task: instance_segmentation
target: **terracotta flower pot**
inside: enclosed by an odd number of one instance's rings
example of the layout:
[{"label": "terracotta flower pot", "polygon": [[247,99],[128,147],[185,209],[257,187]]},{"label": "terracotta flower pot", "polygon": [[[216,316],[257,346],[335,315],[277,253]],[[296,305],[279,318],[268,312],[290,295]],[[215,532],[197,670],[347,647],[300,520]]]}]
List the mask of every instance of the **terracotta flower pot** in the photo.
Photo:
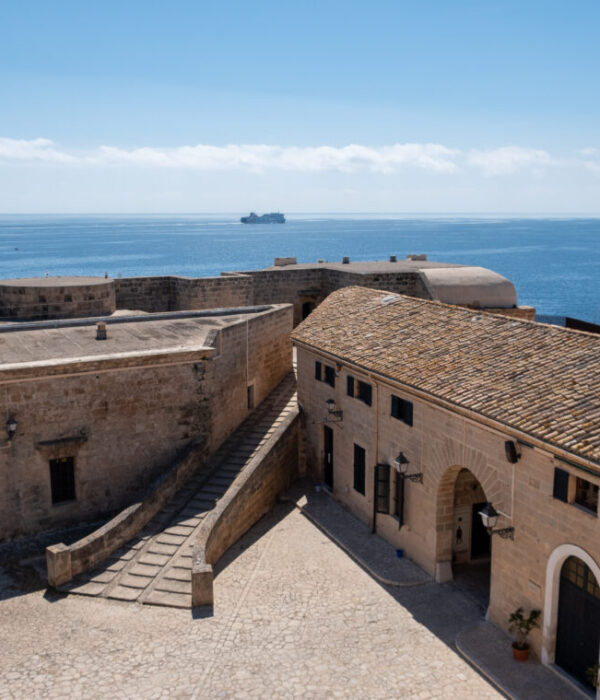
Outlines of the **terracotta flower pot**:
[{"label": "terracotta flower pot", "polygon": [[512,648],[513,652],[513,656],[516,661],[527,661],[529,656],[529,645],[524,648],[520,648],[513,642]]}]

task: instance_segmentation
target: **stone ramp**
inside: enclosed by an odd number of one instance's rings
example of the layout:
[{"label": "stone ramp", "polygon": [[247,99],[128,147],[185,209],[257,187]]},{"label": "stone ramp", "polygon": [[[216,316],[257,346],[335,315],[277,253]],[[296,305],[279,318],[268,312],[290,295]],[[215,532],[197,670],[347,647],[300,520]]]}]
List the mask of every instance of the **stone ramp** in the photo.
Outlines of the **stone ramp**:
[{"label": "stone ramp", "polygon": [[206,471],[191,477],[164,508],[126,545],[112,554],[100,567],[79,575],[69,582],[58,587],[59,591],[153,605],[191,608],[191,574],[193,545],[203,519],[233,483],[236,478],[289,414],[297,408],[295,377],[291,372],[284,380],[218,450],[211,460],[213,467],[207,476]]}]

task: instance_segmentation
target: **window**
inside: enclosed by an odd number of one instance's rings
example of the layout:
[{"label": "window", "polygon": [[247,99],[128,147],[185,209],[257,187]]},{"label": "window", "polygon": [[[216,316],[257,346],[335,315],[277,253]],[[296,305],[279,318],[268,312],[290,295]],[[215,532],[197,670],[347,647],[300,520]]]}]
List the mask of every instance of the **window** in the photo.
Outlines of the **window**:
[{"label": "window", "polygon": [[365,465],[366,461],[365,456],[365,449],[354,443],[354,489],[363,495],[365,495]]},{"label": "window", "polygon": [[335,371],[334,367],[329,366],[325,365],[324,371],[324,382],[333,388],[335,387]]},{"label": "window", "polygon": [[389,514],[390,481],[390,464],[378,464],[376,467],[376,476],[375,480],[376,484],[376,513]]},{"label": "window", "polygon": [[63,457],[49,460],[51,489],[52,504],[75,500],[74,464],[74,457]]},{"label": "window", "polygon": [[335,368],[327,365],[323,365],[320,361],[315,361],[315,379],[318,381],[322,381],[326,383],[332,387],[335,387]]},{"label": "window", "polygon": [[398,517],[401,528],[403,524],[404,514],[404,479],[402,475],[399,471],[396,471],[395,484],[395,503],[394,514]]},{"label": "window", "polygon": [[569,472],[559,468],[555,468],[554,471],[553,497],[566,503],[569,502],[568,494],[569,480]]},{"label": "window", "polygon": [[372,388],[371,384],[356,379],[349,375],[347,378],[347,395],[358,399],[362,401],[368,406],[372,406]]},{"label": "window", "polygon": [[599,486],[579,477],[576,477],[575,497],[574,502],[594,513],[597,513],[598,499],[598,494]]},{"label": "window", "polygon": [[413,406],[412,402],[400,398],[392,394],[391,399],[391,416],[406,423],[407,425],[412,426],[413,424]]},{"label": "window", "polygon": [[254,392],[254,385],[250,385],[248,386],[247,387],[247,407],[250,411],[251,410],[255,408]]}]

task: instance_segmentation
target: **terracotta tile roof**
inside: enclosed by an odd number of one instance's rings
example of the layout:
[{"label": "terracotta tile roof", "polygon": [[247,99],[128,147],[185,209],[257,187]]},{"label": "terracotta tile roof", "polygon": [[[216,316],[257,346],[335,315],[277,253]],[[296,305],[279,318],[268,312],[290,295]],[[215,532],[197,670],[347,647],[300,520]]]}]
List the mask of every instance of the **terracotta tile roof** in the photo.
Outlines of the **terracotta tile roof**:
[{"label": "terracotta tile roof", "polygon": [[600,336],[519,320],[360,287],[346,287],[331,294],[291,335],[294,340],[325,351],[450,402],[506,424],[562,449],[600,463]]}]

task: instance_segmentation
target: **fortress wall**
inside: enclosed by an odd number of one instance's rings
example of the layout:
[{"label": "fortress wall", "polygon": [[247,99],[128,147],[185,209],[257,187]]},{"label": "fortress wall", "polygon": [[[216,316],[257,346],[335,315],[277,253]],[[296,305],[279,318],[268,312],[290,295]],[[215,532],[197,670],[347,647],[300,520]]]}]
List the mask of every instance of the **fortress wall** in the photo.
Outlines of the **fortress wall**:
[{"label": "fortress wall", "polygon": [[294,308],[294,326],[302,321],[302,311],[304,303],[318,304],[325,298],[326,294],[324,287],[324,276],[328,272],[320,268],[283,269],[277,270],[264,270],[243,272],[252,277],[254,290],[253,304],[292,303]]},{"label": "fortress wall", "polygon": [[168,276],[147,277],[118,278],[114,280],[116,296],[116,309],[122,309],[139,310],[149,312],[163,312],[177,309],[173,304],[172,283],[173,278]]},{"label": "fortress wall", "polygon": [[181,277],[171,277],[174,303],[176,309],[183,310],[249,306],[253,304],[253,285],[252,278],[242,275],[227,275],[219,277],[193,278]]},{"label": "fortress wall", "polygon": [[382,273],[360,274],[338,270],[326,270],[326,295],[340,288],[355,285],[376,289],[380,289],[411,296],[422,296],[417,291],[417,273],[412,271],[406,272]]},{"label": "fortress wall", "polygon": [[[168,366],[158,366],[148,358],[76,363],[66,375],[46,376],[46,367],[30,367],[26,379],[8,370],[0,374],[0,414],[13,417],[19,422],[16,434],[10,442],[0,424],[0,540],[50,530],[103,517],[136,501],[149,484],[172,465],[177,456],[193,441],[199,442],[199,460],[206,459],[248,415],[248,371],[252,374],[257,405],[279,382],[292,365],[289,336],[292,326],[292,307],[282,306],[228,326],[214,334],[214,351],[183,352],[179,363],[175,355]],[[49,460],[72,456],[75,466],[75,500],[52,505]]]},{"label": "fortress wall", "polygon": [[82,282],[74,284],[72,277],[62,285],[59,278],[54,278],[49,285],[42,279],[39,284],[24,284],[16,279],[14,286],[6,283],[0,285],[0,318],[9,319],[38,320],[107,315],[115,311],[116,305],[114,280],[107,279],[88,284]]}]

